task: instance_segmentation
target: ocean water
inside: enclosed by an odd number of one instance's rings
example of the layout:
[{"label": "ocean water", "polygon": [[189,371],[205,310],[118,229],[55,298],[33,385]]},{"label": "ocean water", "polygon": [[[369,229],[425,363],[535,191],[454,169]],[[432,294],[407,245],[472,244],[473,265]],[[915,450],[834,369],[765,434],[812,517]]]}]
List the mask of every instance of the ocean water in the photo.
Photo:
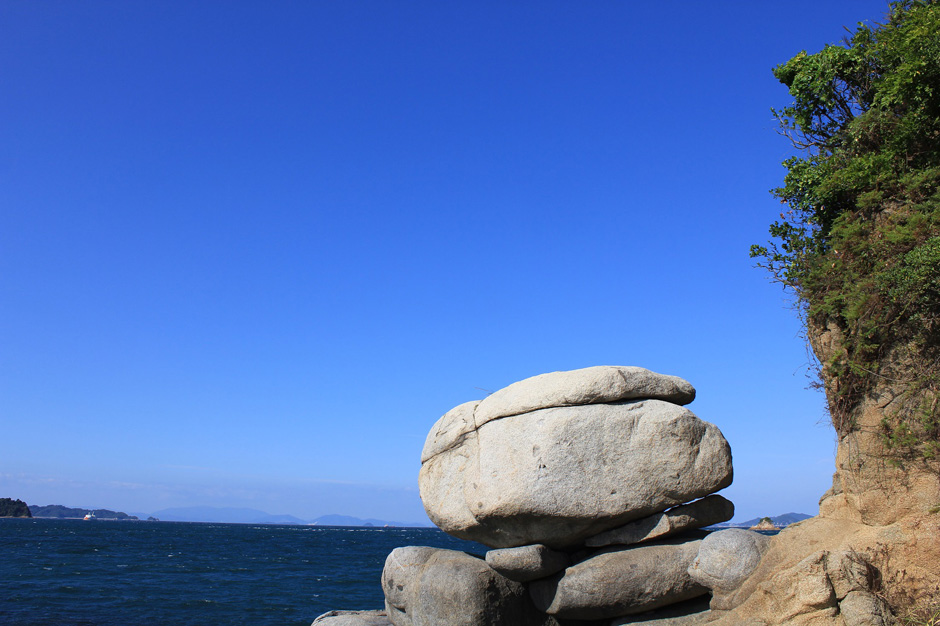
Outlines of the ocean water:
[{"label": "ocean water", "polygon": [[147,624],[158,626],[219,625],[286,626],[310,624],[315,617],[331,609],[372,609],[384,606],[380,578],[386,555],[397,546],[425,545],[483,553],[483,546],[453,538],[436,529],[402,529],[193,523],[24,519],[0,519],[0,626],[107,626]]}]

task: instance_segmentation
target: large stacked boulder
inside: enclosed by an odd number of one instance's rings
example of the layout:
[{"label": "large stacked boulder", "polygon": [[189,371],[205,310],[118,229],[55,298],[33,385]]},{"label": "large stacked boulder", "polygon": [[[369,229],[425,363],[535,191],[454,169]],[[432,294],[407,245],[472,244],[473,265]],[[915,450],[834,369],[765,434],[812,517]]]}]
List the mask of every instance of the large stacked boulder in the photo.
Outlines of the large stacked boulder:
[{"label": "large stacked boulder", "polygon": [[586,369],[540,375],[513,384],[476,403],[464,403],[443,416],[432,429],[423,451],[419,486],[426,511],[435,524],[452,535],[500,548],[539,543],[560,548],[576,546],[592,536],[708,495],[729,485],[732,479],[731,449],[719,430],[681,406],[694,400],[694,387],[678,377],[660,375],[638,367],[592,367]]},{"label": "large stacked boulder", "polygon": [[[731,449],[719,429],[683,407],[695,398],[694,388],[685,380],[636,367],[605,366],[539,375],[513,384],[480,401],[463,404],[446,413],[431,429],[422,453],[419,487],[427,514],[444,532],[492,547],[484,558],[433,548],[411,547],[395,549],[387,560],[382,579],[386,600],[385,618],[395,626],[465,625],[470,626],[658,623],[675,625],[701,623],[713,588],[725,596],[758,564],[763,542],[737,536],[737,543],[711,540],[703,528],[732,518],[734,505],[716,493],[732,481]],[[755,547],[744,564],[732,553],[739,542]],[[711,546],[702,559],[701,548]]]}]

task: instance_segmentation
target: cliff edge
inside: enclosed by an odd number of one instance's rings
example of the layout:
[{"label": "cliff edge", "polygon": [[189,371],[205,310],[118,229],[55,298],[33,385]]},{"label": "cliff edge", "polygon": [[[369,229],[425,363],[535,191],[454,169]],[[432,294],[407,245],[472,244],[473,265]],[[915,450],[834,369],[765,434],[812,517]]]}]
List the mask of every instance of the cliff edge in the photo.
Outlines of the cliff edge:
[{"label": "cliff edge", "polygon": [[886,624],[897,620],[934,626],[940,618],[940,408],[940,141],[940,23],[940,3],[935,0],[892,1],[887,17],[878,22],[859,23],[841,42],[809,55],[805,50],[774,69],[774,75],[788,88],[792,103],[772,113],[798,153],[782,163],[787,170],[782,186],[771,192],[786,206],[771,227],[772,242],[751,247],[752,258],[795,295],[806,329],[806,337],[819,363],[818,373],[838,441],[833,487],[821,498],[819,516],[788,528],[775,537],[758,570],[732,595],[722,599],[720,623]]},{"label": "cliff edge", "polygon": [[712,611],[716,626],[791,624],[813,626],[880,626],[899,622],[935,624],[940,595],[940,476],[935,460],[893,447],[886,433],[906,407],[921,405],[933,393],[906,382],[905,375],[911,366],[910,346],[897,347],[881,360],[871,390],[851,407],[833,406],[844,401],[839,386],[842,381],[831,370],[834,357],[844,351],[843,334],[836,324],[810,325],[810,342],[823,367],[820,372],[831,410],[843,410],[832,488],[821,496],[819,516],[789,526],[771,539],[770,546],[754,573],[733,593],[712,598]]}]

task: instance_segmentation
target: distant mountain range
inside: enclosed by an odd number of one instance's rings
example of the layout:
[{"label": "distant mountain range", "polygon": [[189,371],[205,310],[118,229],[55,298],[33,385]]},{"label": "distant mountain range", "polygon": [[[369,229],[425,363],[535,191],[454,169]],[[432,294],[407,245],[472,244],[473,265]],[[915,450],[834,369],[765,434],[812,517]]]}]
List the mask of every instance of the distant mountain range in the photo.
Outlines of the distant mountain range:
[{"label": "distant mountain range", "polygon": [[[811,515],[792,512],[768,518],[777,526],[781,528],[786,526],[812,517]],[[736,523],[726,522],[714,525],[715,527],[730,528],[749,528],[758,524],[762,518],[754,518],[754,519]]]},{"label": "distant mountain range", "polygon": [[37,506],[32,505],[28,507],[33,517],[63,519],[83,518],[86,514],[93,513],[97,519],[133,520],[155,518],[160,521],[176,521],[193,522],[271,524],[341,526],[376,527],[432,527],[429,522],[403,522],[383,520],[371,518],[367,519],[341,515],[325,515],[312,520],[306,520],[290,515],[273,515],[260,510],[247,508],[200,506],[192,507],[181,507],[162,509],[151,514],[139,513],[130,515],[106,509],[95,509],[73,508],[60,505]]},{"label": "distant mountain range", "polygon": [[386,526],[393,527],[431,527],[432,525],[426,522],[402,522],[381,520],[372,518],[366,519],[340,515],[326,515],[317,518],[310,522],[323,526],[349,526],[382,527]]},{"label": "distant mountain range", "polygon": [[325,515],[312,520],[304,520],[291,515],[273,515],[260,510],[243,508],[198,506],[170,508],[154,512],[153,516],[163,521],[174,521],[230,523],[277,524],[295,524],[302,525],[313,524],[325,526],[424,527],[431,526],[426,522],[407,523],[375,519],[365,519],[341,515]]},{"label": "distant mountain range", "polygon": [[194,507],[178,507],[165,509],[154,512],[152,515],[162,521],[212,522],[219,523],[291,524],[306,524],[307,522],[299,518],[289,515],[273,515],[259,510],[244,508],[198,506]]},{"label": "distant mountain range", "polygon": [[[366,519],[336,514],[326,515],[310,520],[306,520],[290,515],[273,515],[261,510],[246,508],[198,506],[169,508],[153,512],[152,516],[162,521],[177,521],[194,522],[304,525],[371,527],[432,527],[428,522],[401,522],[370,518]],[[34,518],[82,518],[88,513],[93,513],[99,519],[110,519],[133,520],[146,518],[147,514],[130,515],[105,509],[93,509],[71,508],[59,505],[39,506],[32,505],[28,507]],[[798,513],[788,513],[770,518],[774,525],[782,527],[813,517],[809,515]],[[717,524],[713,527],[726,528],[748,528],[757,524],[761,518],[756,518],[741,522],[728,522]]]}]

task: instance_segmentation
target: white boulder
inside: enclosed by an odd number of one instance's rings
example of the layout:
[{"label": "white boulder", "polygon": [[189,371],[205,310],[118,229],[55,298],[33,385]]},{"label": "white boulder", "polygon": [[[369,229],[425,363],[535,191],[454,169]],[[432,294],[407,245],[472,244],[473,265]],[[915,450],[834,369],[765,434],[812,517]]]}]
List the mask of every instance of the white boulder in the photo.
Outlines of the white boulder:
[{"label": "white boulder", "polygon": [[540,543],[556,548],[573,546],[598,533],[708,495],[732,483],[731,449],[717,427],[701,420],[681,406],[658,399],[539,409],[486,422],[472,430],[456,427],[442,430],[460,434],[449,448],[438,436],[441,429],[432,430],[430,448],[441,450],[424,461],[419,476],[419,488],[426,511],[434,523],[450,534],[498,548]]}]

